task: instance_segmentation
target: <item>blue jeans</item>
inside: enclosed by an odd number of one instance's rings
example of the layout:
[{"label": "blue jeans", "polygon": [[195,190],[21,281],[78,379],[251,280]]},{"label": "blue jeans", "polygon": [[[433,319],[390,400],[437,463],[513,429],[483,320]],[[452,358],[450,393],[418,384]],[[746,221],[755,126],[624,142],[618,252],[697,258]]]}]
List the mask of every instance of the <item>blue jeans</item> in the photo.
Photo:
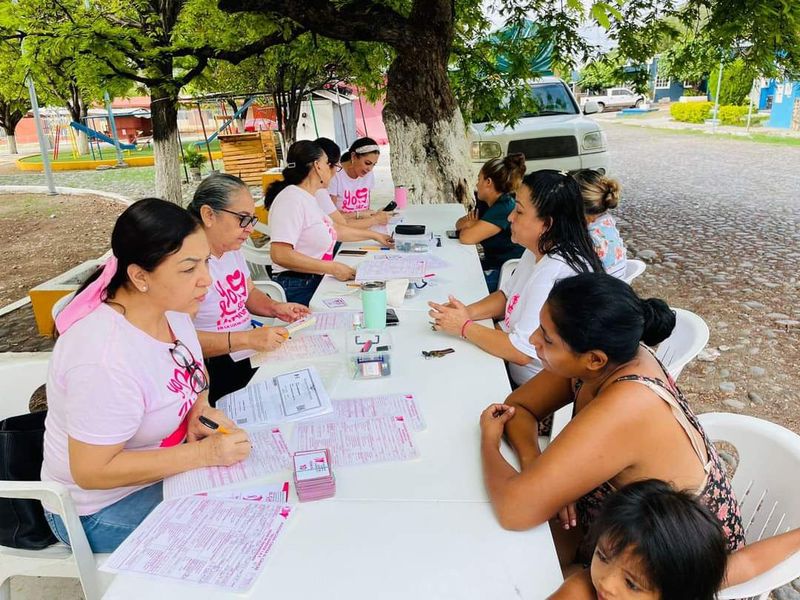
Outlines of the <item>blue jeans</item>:
[{"label": "blue jeans", "polygon": [[289,271],[274,274],[273,280],[281,285],[284,289],[288,302],[293,302],[308,306],[318,286],[322,279],[322,275],[318,275],[299,273]]},{"label": "blue jeans", "polygon": [[[113,552],[163,499],[162,481],[140,490],[99,511],[94,514],[80,517],[89,545],[94,553],[108,553]],[[63,543],[69,544],[69,538],[63,520],[59,515],[45,510],[45,516],[55,536]]]},{"label": "blue jeans", "polygon": [[484,270],[484,275],[487,285],[489,293],[496,292],[498,287],[500,274],[500,269],[492,269],[490,270]]}]

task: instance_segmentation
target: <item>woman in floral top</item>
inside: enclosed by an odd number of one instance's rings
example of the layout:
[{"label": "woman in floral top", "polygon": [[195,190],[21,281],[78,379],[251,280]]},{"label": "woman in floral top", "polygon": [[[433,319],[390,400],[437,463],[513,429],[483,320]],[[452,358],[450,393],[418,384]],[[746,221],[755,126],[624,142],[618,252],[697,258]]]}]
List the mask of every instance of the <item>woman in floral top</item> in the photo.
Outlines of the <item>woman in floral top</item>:
[{"label": "woman in floral top", "polygon": [[585,169],[578,172],[574,176],[580,186],[583,199],[588,230],[596,251],[607,273],[618,278],[624,278],[626,270],[626,250],[616,225],[616,221],[608,211],[617,207],[619,202],[621,187],[618,181],[610,178],[594,170]]}]

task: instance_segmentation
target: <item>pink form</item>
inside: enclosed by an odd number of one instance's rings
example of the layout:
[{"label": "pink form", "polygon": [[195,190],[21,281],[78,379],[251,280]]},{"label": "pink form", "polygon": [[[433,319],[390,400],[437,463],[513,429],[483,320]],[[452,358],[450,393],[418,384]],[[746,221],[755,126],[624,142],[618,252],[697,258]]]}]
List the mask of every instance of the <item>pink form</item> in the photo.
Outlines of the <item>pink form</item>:
[{"label": "pink form", "polygon": [[255,368],[264,364],[279,361],[286,361],[307,359],[335,354],[338,352],[335,344],[327,333],[319,335],[297,335],[288,340],[277,349],[270,352],[260,352],[251,357],[251,366]]},{"label": "pink form", "polygon": [[334,420],[377,417],[382,416],[402,416],[410,429],[414,431],[423,431],[426,426],[412,394],[392,394],[386,395],[338,400],[332,400],[334,411],[332,415],[320,418],[327,420]]},{"label": "pink form", "polygon": [[256,478],[269,473],[285,469],[291,467],[291,456],[280,429],[275,427],[247,432],[254,447],[247,459],[229,467],[219,466],[196,469],[165,478],[163,486],[164,498],[172,498],[189,495]]},{"label": "pink form", "polygon": [[214,586],[233,592],[245,592],[252,586],[266,562],[269,552],[293,510],[289,505],[194,496],[163,501],[102,565],[101,570],[116,573],[128,572]]},{"label": "pink form", "polygon": [[296,426],[294,436],[296,450],[311,450],[321,448],[328,448],[332,455],[333,466],[365,464],[379,462],[409,460],[415,458],[418,454],[410,435],[403,416],[382,417],[339,420],[321,422],[301,422]]}]

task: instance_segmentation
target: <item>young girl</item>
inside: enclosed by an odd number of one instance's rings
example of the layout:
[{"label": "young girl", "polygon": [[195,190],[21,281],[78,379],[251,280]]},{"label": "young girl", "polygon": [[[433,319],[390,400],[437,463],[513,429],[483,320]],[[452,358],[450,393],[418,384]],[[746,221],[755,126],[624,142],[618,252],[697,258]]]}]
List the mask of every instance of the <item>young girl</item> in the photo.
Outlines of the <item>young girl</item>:
[{"label": "young girl", "polygon": [[[55,481],[67,486],[93,552],[112,552],[162,500],[161,480],[171,475],[206,466],[231,465],[247,457],[251,447],[247,435],[223,414],[209,406],[206,393],[208,378],[203,367],[201,349],[190,315],[198,310],[211,283],[207,266],[209,246],[201,226],[182,207],[152,197],[132,204],[118,218],[111,236],[112,255],[57,316],[56,325],[60,336],[55,345],[47,380],[48,409],[41,480]],[[53,507],[44,502],[45,515],[55,536],[64,543],[70,543],[62,520]],[[202,415],[231,430],[229,435],[216,434],[199,420]]]},{"label": "young girl", "polygon": [[[499,290],[468,306],[451,297],[447,304],[429,303],[434,329],[467,339],[486,351],[507,361],[511,378],[516,385],[522,385],[543,368],[530,338],[539,325],[539,313],[551,288],[557,280],[583,272],[603,270],[585,228],[582,199],[577,184],[569,174],[554,171],[542,170],[525,176],[517,192],[514,211],[509,214],[511,240],[526,249],[514,274]],[[475,321],[488,318],[500,320],[496,329],[478,325]]]},{"label": "young girl", "polygon": [[481,262],[490,294],[496,291],[501,267],[505,261],[520,257],[524,251],[523,247],[511,240],[509,217],[514,208],[514,193],[519,186],[525,173],[525,155],[518,153],[506,157],[493,159],[486,162],[479,173],[476,192],[477,199],[487,205],[487,209],[480,214],[471,213],[459,219],[456,223],[456,229],[459,233],[459,240],[465,244],[482,244],[484,256]]},{"label": "young girl", "polygon": [[372,171],[380,156],[380,150],[376,141],[371,138],[365,137],[356,140],[350,147],[349,151],[342,156],[342,169],[338,171],[328,185],[328,189],[332,199],[339,211],[344,215],[347,220],[358,220],[375,217],[375,212],[370,210],[371,191],[374,186],[374,176]]},{"label": "young girl", "polygon": [[598,255],[606,272],[611,275],[620,278],[624,277],[626,270],[626,250],[616,225],[616,221],[609,211],[617,207],[619,202],[621,187],[618,181],[601,174],[597,171],[586,169],[578,172],[574,176],[580,186],[583,199],[588,231]]},{"label": "young girl", "polygon": [[608,499],[593,528],[594,550],[590,568],[571,575],[549,600],[715,600],[718,590],[743,583],[773,567],[800,549],[800,529],[768,538],[728,555],[725,537],[717,519],[690,493],[674,490],[661,480],[645,480],[627,485]]}]

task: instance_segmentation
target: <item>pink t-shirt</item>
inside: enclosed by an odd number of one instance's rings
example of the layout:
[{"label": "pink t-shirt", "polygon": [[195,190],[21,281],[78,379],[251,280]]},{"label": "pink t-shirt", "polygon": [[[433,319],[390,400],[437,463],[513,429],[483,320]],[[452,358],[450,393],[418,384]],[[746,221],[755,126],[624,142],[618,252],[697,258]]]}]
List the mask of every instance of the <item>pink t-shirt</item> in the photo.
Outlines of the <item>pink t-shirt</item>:
[{"label": "pink t-shirt", "polygon": [[[169,351],[174,345],[156,340],[130,323],[119,313],[104,303],[74,325],[56,342],[49,368],[47,387],[48,413],[45,424],[44,457],[41,474],[42,480],[62,483],[68,488],[80,516],[90,515],[147,486],[139,485],[109,489],[85,490],[74,482],[69,465],[68,438],[94,445],[114,445],[123,443],[126,450],[147,450],[173,446],[184,442],[187,430],[186,416],[198,397],[189,384],[189,370],[178,366]],[[202,365],[201,348],[189,314],[169,312],[167,316],[174,335],[191,351],[197,364]],[[57,508],[45,505],[51,512]]]},{"label": "pink t-shirt", "polygon": [[315,197],[320,208],[325,215],[330,215],[338,210],[331,198],[330,192],[325,189],[319,189],[315,195]]},{"label": "pink t-shirt", "polygon": [[[291,185],[280,192],[274,200],[269,212],[270,233],[272,242],[288,243],[297,251],[314,259],[332,260],[334,247],[337,237],[332,220],[322,212],[315,197],[297,186]],[[272,265],[274,272],[282,272],[289,269],[276,263]]]},{"label": "pink t-shirt", "polygon": [[243,253],[239,250],[225,252],[221,257],[210,256],[208,266],[212,282],[205,299],[194,319],[196,330],[210,332],[241,331],[250,328],[250,314],[246,307],[248,296],[248,281],[250,274]]},{"label": "pink t-shirt", "polygon": [[366,176],[353,179],[343,170],[338,172],[330,182],[328,190],[331,196],[337,196],[336,206],[342,213],[370,210],[370,194],[371,190],[374,186],[374,176],[372,172],[368,173]]}]

